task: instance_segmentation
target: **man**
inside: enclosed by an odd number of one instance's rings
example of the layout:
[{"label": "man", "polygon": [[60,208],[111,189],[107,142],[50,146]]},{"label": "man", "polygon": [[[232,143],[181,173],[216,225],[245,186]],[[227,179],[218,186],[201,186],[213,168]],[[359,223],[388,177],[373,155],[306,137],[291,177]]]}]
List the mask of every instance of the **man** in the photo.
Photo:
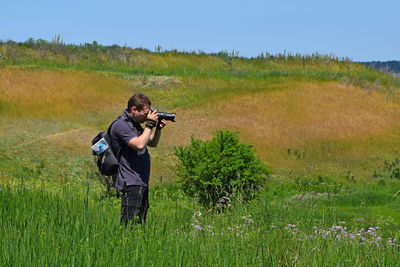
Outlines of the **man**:
[{"label": "man", "polygon": [[[150,171],[150,156],[146,146],[156,147],[160,139],[161,131],[167,123],[166,119],[158,122],[158,117],[157,110],[151,111],[150,109],[151,103],[148,97],[143,94],[139,93],[134,95],[129,99],[127,107],[120,119],[114,122],[111,128],[111,144],[114,150],[119,157],[119,168],[115,186],[122,192],[121,209],[121,222],[127,226],[129,222],[133,221],[139,223],[145,222],[148,206],[148,191]],[[141,123],[145,123],[145,128],[141,127]]]}]

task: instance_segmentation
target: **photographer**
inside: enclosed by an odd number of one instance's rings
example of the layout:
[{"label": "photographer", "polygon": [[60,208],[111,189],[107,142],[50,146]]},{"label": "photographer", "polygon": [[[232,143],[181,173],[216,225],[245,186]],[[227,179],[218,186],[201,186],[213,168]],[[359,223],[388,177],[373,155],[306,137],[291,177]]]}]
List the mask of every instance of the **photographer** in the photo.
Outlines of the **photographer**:
[{"label": "photographer", "polygon": [[[126,117],[128,120],[118,120],[112,126],[110,134],[111,136],[111,145],[118,155],[120,155],[118,173],[115,185],[122,192],[121,209],[121,222],[127,226],[129,222],[133,221],[139,224],[145,222],[147,211],[149,207],[148,200],[148,191],[150,171],[150,156],[146,146],[157,147],[161,135],[161,131],[168,122],[164,119],[158,122],[158,114],[157,110],[151,111],[151,103],[148,97],[139,93],[132,96],[128,102],[127,108],[121,116]],[[145,123],[145,128],[141,127],[141,123]]]}]

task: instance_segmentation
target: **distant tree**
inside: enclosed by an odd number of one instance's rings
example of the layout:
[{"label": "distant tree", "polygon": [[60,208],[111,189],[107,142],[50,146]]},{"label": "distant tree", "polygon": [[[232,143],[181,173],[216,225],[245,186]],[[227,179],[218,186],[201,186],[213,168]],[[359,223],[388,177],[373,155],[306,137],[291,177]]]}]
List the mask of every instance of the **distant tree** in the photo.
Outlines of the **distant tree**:
[{"label": "distant tree", "polygon": [[359,62],[362,64],[380,71],[388,73],[399,73],[400,75],[400,61],[396,61],[392,60],[394,61],[385,61],[383,62],[379,61],[363,62]]}]

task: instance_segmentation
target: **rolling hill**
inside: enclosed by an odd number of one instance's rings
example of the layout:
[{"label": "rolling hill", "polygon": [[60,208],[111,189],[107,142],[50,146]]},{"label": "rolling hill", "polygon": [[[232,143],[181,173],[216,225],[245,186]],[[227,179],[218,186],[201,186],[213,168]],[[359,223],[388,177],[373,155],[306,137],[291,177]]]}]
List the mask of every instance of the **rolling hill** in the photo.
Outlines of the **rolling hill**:
[{"label": "rolling hill", "polygon": [[[160,180],[175,181],[173,147],[188,143],[192,135],[207,140],[219,129],[228,129],[240,132],[241,141],[253,145],[257,150],[257,155],[278,174],[298,176],[309,174],[328,175],[341,179],[370,180],[376,169],[381,167],[384,161],[398,156],[400,121],[400,106],[398,101],[399,79],[345,59],[339,59],[332,56],[270,55],[250,59],[237,57],[226,52],[211,54],[171,51],[159,52],[115,46],[101,46],[96,43],[77,46],[40,40],[30,41],[24,43],[0,42],[0,81],[1,155],[4,159],[1,174],[3,179],[9,179],[22,167],[33,171],[41,166],[41,175],[66,177],[71,164],[75,172],[83,173],[92,163],[89,146],[92,137],[100,130],[104,130],[108,125],[125,107],[128,98],[135,92],[142,92],[150,96],[154,106],[160,110],[177,112],[177,123],[171,123],[165,131],[159,148],[151,151],[153,158],[152,181],[157,184]],[[54,160],[61,160],[61,165],[54,166]]]}]

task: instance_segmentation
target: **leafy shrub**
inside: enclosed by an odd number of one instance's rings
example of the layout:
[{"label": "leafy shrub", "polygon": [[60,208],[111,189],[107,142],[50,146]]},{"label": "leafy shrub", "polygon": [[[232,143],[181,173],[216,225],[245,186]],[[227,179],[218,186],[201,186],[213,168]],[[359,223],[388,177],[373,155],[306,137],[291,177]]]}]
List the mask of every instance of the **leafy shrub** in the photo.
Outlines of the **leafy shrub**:
[{"label": "leafy shrub", "polygon": [[244,200],[249,200],[254,196],[254,192],[259,189],[263,184],[267,175],[272,171],[254,155],[255,151],[252,146],[240,143],[237,133],[219,130],[211,140],[204,142],[196,138],[192,137],[191,144],[185,147],[182,146],[175,148],[175,154],[180,161],[177,166],[178,170],[178,182],[182,187],[184,192],[191,196],[197,197],[198,201],[204,206],[209,207],[215,207],[219,204],[229,204],[231,193],[241,193]]}]

